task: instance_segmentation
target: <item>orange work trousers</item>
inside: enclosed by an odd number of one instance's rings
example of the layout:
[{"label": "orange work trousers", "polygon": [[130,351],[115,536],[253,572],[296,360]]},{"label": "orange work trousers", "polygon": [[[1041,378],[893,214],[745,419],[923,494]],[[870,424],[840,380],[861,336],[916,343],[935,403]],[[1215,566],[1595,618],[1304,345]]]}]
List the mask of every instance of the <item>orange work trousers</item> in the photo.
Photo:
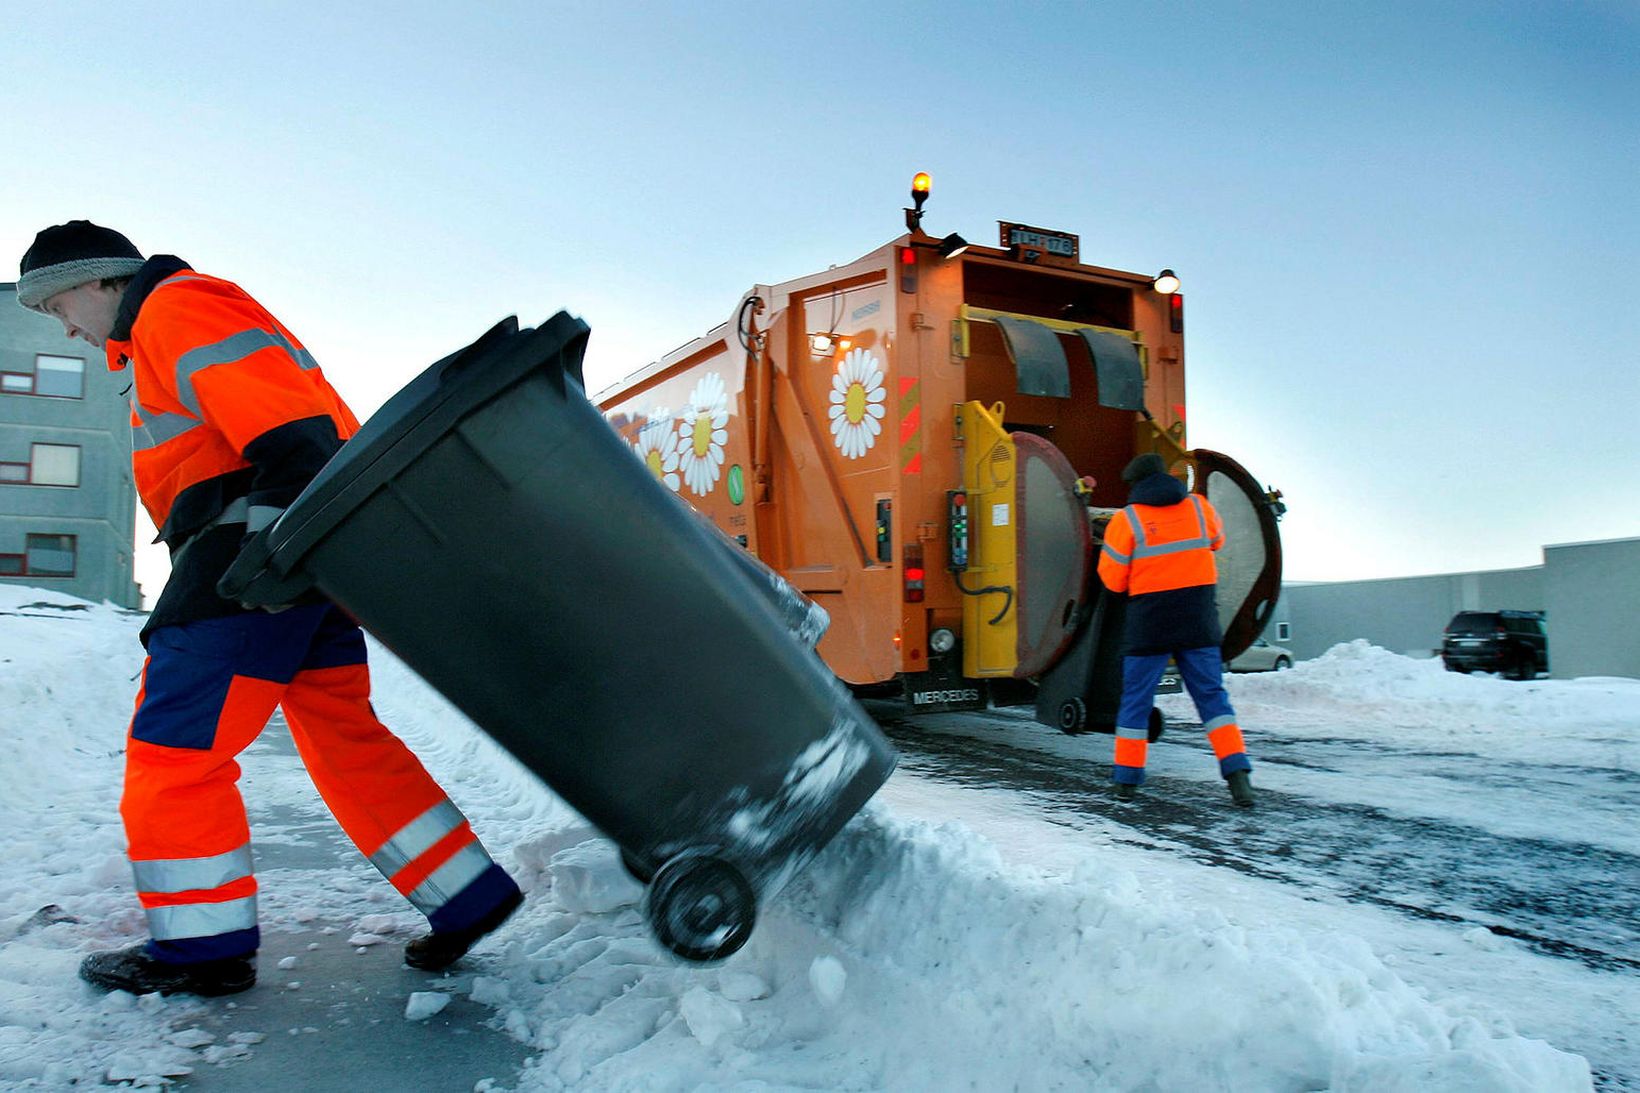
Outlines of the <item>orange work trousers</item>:
[{"label": "orange work trousers", "polygon": [[238,755],[257,738],[276,707],[283,709],[298,751],[323,800],[353,842],[438,930],[461,929],[478,921],[518,888],[482,847],[466,819],[409,749],[377,719],[369,701],[370,685],[363,634],[349,618],[329,604],[195,621],[153,630],[128,740],[126,774],[121,808],[138,896],[147,916],[153,956],[181,963],[251,954],[260,944],[249,828],[238,786]]}]

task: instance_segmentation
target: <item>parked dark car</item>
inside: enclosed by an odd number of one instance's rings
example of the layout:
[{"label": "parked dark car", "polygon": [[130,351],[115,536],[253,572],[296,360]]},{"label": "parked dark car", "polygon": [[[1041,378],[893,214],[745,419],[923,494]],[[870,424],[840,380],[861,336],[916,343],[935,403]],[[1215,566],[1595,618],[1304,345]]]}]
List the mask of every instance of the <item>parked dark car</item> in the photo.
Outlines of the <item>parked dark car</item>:
[{"label": "parked dark car", "polygon": [[1467,673],[1476,670],[1503,673],[1515,679],[1529,680],[1548,669],[1547,636],[1543,613],[1536,611],[1500,610],[1490,612],[1468,611],[1457,613],[1445,628],[1441,656],[1447,670]]}]

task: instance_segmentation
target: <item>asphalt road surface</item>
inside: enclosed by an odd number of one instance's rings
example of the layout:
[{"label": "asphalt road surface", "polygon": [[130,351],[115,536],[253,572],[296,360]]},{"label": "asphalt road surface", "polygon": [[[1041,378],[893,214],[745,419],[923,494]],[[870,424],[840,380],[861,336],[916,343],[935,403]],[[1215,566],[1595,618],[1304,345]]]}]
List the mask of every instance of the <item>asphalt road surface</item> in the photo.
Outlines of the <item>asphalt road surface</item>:
[{"label": "asphalt road surface", "polygon": [[[905,717],[893,703],[868,705],[902,753],[902,769],[951,783],[1017,791],[1038,802],[1046,819],[1073,826],[1094,815],[1128,827],[1136,844],[1172,851],[1195,861],[1395,910],[1410,916],[1484,928],[1550,955],[1611,972],[1640,969],[1640,857],[1577,841],[1511,837],[1455,822],[1396,813],[1369,803],[1318,801],[1260,788],[1253,812],[1232,808],[1222,782],[1168,777],[1152,771],[1137,805],[1115,801],[1109,781],[1110,736],[1094,734],[1072,740],[1015,712],[986,711]],[[1258,739],[1254,766],[1287,764],[1333,771],[1405,765],[1410,775],[1439,774],[1443,765],[1461,765],[1463,779],[1521,779],[1518,770],[1477,765],[1475,757],[1405,752],[1361,740],[1265,739]],[[1199,724],[1172,722],[1156,748],[1187,746],[1205,752]],[[1580,771],[1590,782],[1634,792],[1640,779],[1621,771]]]}]

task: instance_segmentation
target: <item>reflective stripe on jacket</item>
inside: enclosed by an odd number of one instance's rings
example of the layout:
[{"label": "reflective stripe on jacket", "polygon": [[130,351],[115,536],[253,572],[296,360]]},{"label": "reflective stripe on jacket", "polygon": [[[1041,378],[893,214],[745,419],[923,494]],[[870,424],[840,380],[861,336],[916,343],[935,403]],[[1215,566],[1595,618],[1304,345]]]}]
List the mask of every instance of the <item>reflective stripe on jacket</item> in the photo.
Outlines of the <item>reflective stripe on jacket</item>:
[{"label": "reflective stripe on jacket", "polygon": [[[132,365],[133,468],[137,490],[162,538],[169,542],[216,519],[233,497],[203,507],[187,503],[189,490],[236,472],[251,470],[252,484],[230,493],[248,497],[251,509],[278,509],[295,497],[257,498],[259,482],[289,477],[276,466],[258,466],[252,444],[281,428],[313,417],[327,420],[339,440],[352,435],[359,423],[325,379],[312,356],[281,323],[236,285],[182,266],[148,287],[134,281],[131,291],[140,293],[128,330],[117,329],[105,348],[112,370]],[[331,448],[312,470],[330,458]]]},{"label": "reflective stripe on jacket", "polygon": [[1224,538],[1219,519],[1210,502],[1195,494],[1188,494],[1183,501],[1165,506],[1130,504],[1108,522],[1098,567],[1100,578],[1109,589],[1135,595],[1217,583],[1213,553],[1223,545]]},{"label": "reflective stripe on jacket", "polygon": [[270,525],[359,426],[356,419],[295,335],[237,285],[196,272],[172,255],[150,258],[128,286],[105,351],[111,370],[132,369],[133,475],[139,496],[172,553],[172,574],[143,633],[162,626],[239,612],[240,608],[216,596],[215,584],[230,563],[246,533]]}]

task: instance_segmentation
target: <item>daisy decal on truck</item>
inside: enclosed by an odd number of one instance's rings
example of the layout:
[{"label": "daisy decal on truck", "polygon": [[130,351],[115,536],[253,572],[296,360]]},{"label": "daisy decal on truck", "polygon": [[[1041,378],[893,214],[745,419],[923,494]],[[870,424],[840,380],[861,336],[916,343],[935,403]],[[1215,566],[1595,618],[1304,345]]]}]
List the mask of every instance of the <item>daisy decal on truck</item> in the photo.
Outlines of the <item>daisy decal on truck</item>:
[{"label": "daisy decal on truck", "polygon": [[639,431],[637,440],[633,444],[634,451],[654,477],[674,492],[680,490],[679,458],[672,416],[667,408],[655,408]]},{"label": "daisy decal on truck", "polygon": [[882,367],[868,349],[854,348],[839,363],[832,384],[829,413],[834,442],[846,458],[858,459],[871,449],[882,430],[881,420],[884,416],[886,394]]},{"label": "daisy decal on truck", "polygon": [[699,497],[710,493],[718,479],[724,459],[724,446],[727,440],[728,413],[725,383],[717,372],[708,372],[696,385],[689,397],[688,404],[681,412],[681,418],[677,433],[677,451],[680,471],[691,492]]}]

